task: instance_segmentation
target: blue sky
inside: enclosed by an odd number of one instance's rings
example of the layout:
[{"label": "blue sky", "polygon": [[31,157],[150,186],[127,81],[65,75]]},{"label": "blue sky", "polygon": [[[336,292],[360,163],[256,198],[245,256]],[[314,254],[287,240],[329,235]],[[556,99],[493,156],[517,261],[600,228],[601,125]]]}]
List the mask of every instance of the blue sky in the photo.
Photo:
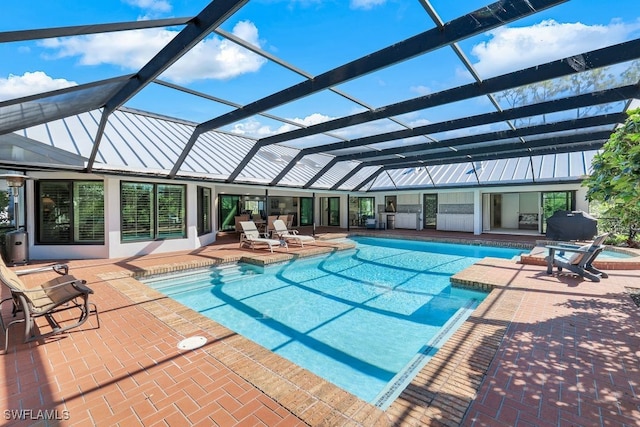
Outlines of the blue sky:
[{"label": "blue sky", "polygon": [[[288,1],[270,0],[251,0],[220,27],[311,75],[317,75],[431,28],[435,25],[417,0]],[[460,42],[460,46],[483,79],[638,37],[640,33],[640,8],[635,0],[572,0],[498,29]],[[0,44],[0,101],[78,84],[134,73],[172,38],[181,28],[156,29],[26,42]],[[246,104],[302,81],[303,77],[248,51],[213,33],[162,75],[162,79],[239,104]],[[197,15],[207,1],[171,0],[103,0],[98,2],[30,0],[3,4],[0,31],[8,31]],[[340,85],[339,89],[373,107],[377,107],[472,82],[471,77],[450,48],[444,48]],[[232,108],[152,84],[125,105],[131,107],[198,122],[218,116]],[[271,113],[300,123],[311,124],[361,111],[362,107],[331,92],[324,91],[274,109]],[[482,112],[490,107],[485,99],[436,111],[416,112],[401,118],[412,126],[450,118],[462,111]],[[257,115],[225,128],[249,136],[260,137],[290,129],[290,126]],[[432,0],[431,4],[445,22],[484,6],[489,1],[469,0],[461,1]],[[345,130],[343,137],[354,137],[369,134],[368,127],[398,127],[391,121],[381,121]]]}]

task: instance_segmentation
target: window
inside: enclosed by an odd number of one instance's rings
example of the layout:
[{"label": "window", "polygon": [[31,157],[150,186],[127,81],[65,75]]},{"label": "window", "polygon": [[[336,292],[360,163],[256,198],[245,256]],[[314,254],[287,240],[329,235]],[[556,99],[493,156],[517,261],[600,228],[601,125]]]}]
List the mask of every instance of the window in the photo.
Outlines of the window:
[{"label": "window", "polygon": [[358,197],[358,210],[363,222],[367,218],[375,218],[375,197]]},{"label": "window", "polygon": [[179,185],[121,182],[121,241],[131,241],[186,237],[186,196],[185,186]]},{"label": "window", "polygon": [[[0,190],[0,229],[5,228],[12,228],[14,229],[20,226],[24,225],[24,211],[22,207],[24,204],[20,195],[23,195],[23,188],[19,188],[19,194],[17,198],[14,195],[12,189]],[[17,216],[15,210],[16,202],[18,205],[18,209],[19,217],[23,220],[18,224],[16,224]]]},{"label": "window", "polygon": [[153,213],[154,197],[154,184],[130,183],[121,183],[121,237],[122,241],[142,240],[149,240],[153,239],[154,233],[154,217]]},{"label": "window", "polygon": [[558,210],[571,211],[575,210],[576,202],[576,191],[560,191],[558,192],[543,192],[542,195],[543,219],[543,232],[546,232],[546,220]]},{"label": "window", "polygon": [[159,184],[156,186],[157,198],[157,220],[158,228],[155,233],[158,238],[179,238],[186,237],[185,198],[185,187],[181,185],[169,185]]},{"label": "window", "polygon": [[397,196],[385,196],[385,211],[388,212],[395,212],[397,207]]},{"label": "window", "polygon": [[105,231],[104,228],[104,186],[102,182],[97,183],[93,182],[81,182],[77,181],[73,183],[73,198],[74,212],[73,219],[75,240],[79,242],[86,242],[103,243]]},{"label": "window", "polygon": [[197,187],[197,228],[198,236],[212,232],[211,211],[211,189],[206,187]]},{"label": "window", "polygon": [[238,195],[219,195],[219,230],[225,231],[235,230],[235,216],[240,213],[239,207],[241,197]]},{"label": "window", "polygon": [[365,226],[368,219],[375,218],[375,197],[359,197],[351,196],[349,199],[349,224],[355,226]]},{"label": "window", "polygon": [[252,215],[261,215],[266,212],[265,207],[265,201],[264,197],[260,196],[242,196],[242,206],[244,206],[242,213],[248,213]]},{"label": "window", "polygon": [[424,222],[424,228],[431,229],[436,229],[437,225],[438,201],[438,194],[424,194],[423,202]]},{"label": "window", "polygon": [[13,210],[13,205],[7,192],[2,191],[0,194],[0,227],[8,227],[14,225]]},{"label": "window", "polygon": [[328,200],[329,218],[328,225],[333,226],[340,226],[340,197],[329,197]]},{"label": "window", "polygon": [[37,181],[37,231],[38,243],[53,244],[71,244],[76,243],[99,244],[104,243],[104,184],[100,181],[43,181]]}]

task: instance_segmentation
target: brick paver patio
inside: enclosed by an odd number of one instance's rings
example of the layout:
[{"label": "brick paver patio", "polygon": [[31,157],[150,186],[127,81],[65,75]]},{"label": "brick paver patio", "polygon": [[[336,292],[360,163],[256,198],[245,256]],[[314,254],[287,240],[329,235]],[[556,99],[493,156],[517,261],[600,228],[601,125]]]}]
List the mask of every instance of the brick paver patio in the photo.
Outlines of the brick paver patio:
[{"label": "brick paver patio", "polygon": [[[100,313],[100,328],[93,316],[83,328],[38,343],[20,344],[20,326],[13,330],[9,353],[1,356],[0,397],[3,425],[170,425],[245,425],[249,426],[344,425],[527,425],[640,425],[640,355],[639,310],[628,295],[627,287],[640,287],[640,272],[633,270],[610,271],[610,278],[598,283],[547,275],[544,267],[488,258],[453,278],[461,286],[479,286],[494,290],[386,411],[376,408],[141,284],[132,276],[222,262],[248,256],[259,262],[334,249],[332,244],[320,241],[302,249],[267,251],[239,250],[237,244],[215,245],[189,253],[155,255],[115,260],[79,260],[70,262],[72,274],[87,279]],[[178,350],[177,342],[194,335],[207,337],[207,344],[195,350]],[[10,314],[6,306],[2,308],[6,319]],[[46,424],[46,416],[58,419]],[[458,233],[459,237],[478,238]]]}]

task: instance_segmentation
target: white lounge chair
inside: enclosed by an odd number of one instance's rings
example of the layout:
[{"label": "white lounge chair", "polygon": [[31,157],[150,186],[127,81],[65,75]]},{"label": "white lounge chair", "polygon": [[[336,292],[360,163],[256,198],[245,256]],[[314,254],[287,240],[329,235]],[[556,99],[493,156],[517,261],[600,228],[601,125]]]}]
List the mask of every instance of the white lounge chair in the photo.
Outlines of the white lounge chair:
[{"label": "white lounge chair", "polygon": [[289,230],[283,220],[278,219],[273,222],[275,235],[281,240],[297,242],[303,248],[305,242],[310,243],[315,241],[314,236],[304,235],[300,235],[297,230]]},{"label": "white lounge chair", "polygon": [[263,245],[267,245],[273,254],[273,246],[278,247],[283,246],[288,249],[286,241],[282,241],[264,237],[261,237],[261,235],[255,224],[251,221],[241,221],[240,224],[242,231],[240,238],[240,247],[247,243],[254,251],[256,245],[262,244]]}]

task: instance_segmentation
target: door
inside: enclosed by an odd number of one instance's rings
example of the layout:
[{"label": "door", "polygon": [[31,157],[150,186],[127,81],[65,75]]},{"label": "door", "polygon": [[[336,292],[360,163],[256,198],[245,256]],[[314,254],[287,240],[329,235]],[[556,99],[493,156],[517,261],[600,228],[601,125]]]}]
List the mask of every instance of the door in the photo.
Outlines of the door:
[{"label": "door", "polygon": [[328,200],[328,226],[340,226],[340,197],[329,197]]},{"label": "door", "polygon": [[240,195],[219,195],[219,230],[225,231],[235,230],[235,216],[239,214],[240,199]]},{"label": "door", "polygon": [[366,219],[371,218],[375,218],[375,197],[359,197],[358,202],[359,226],[366,226]]},{"label": "door", "polygon": [[307,197],[300,197],[300,226],[305,226],[312,225],[314,221],[313,220],[313,198]]},{"label": "door", "polygon": [[491,197],[492,202],[491,217],[491,228],[495,229],[496,228],[502,228],[502,218],[501,220],[502,212],[502,195],[498,194],[492,194]]},{"label": "door", "polygon": [[502,204],[501,223],[501,227],[507,229],[518,229],[518,216],[520,208],[520,197],[518,193],[506,193],[502,195]]},{"label": "door", "polygon": [[437,194],[425,194],[423,201],[424,224],[423,225],[425,229],[436,229],[437,225],[437,221],[438,201]]},{"label": "door", "polygon": [[340,226],[340,197],[321,197],[320,200],[320,226]]}]

